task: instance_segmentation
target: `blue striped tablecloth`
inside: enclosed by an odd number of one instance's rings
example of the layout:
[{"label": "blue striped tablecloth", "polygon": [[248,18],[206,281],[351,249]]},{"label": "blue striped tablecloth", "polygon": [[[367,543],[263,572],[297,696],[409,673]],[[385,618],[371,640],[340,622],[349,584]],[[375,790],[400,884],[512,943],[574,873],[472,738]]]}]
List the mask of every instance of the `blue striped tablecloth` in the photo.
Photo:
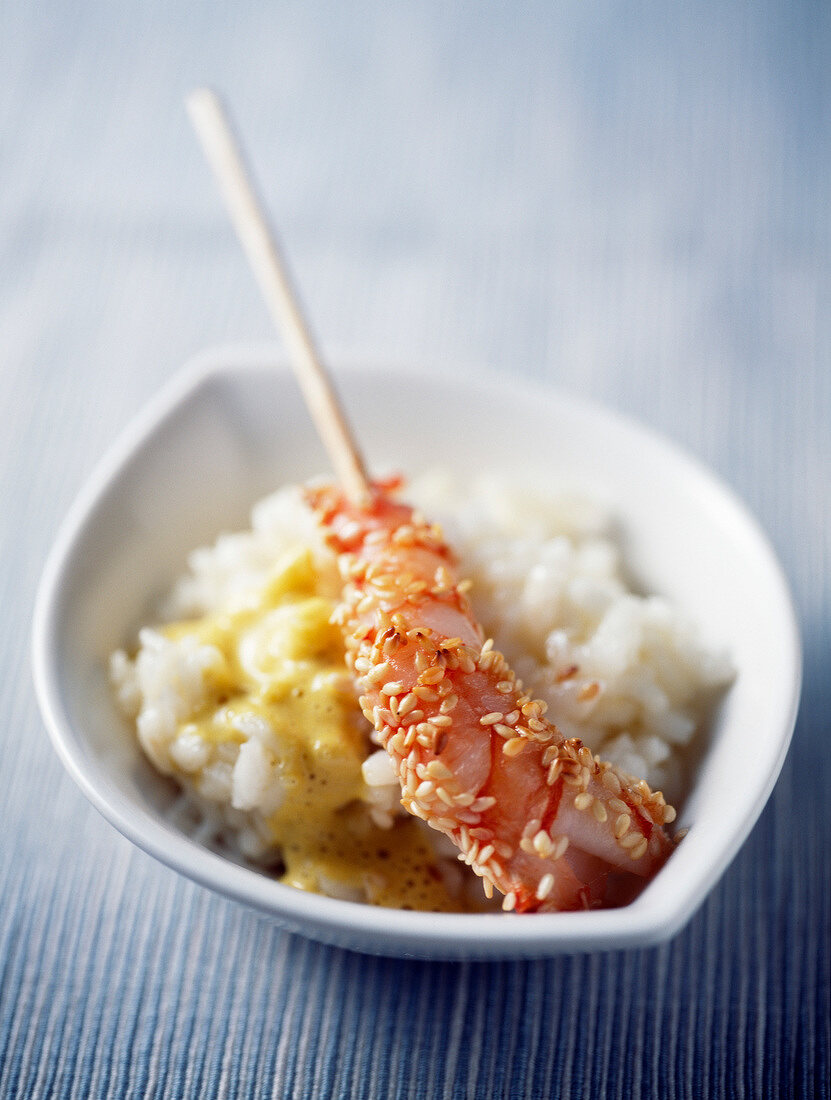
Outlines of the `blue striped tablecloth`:
[{"label": "blue striped tablecloth", "polygon": [[[0,1097],[48,1097],[805,1097],[828,1096],[831,1067],[831,696],[829,609],[831,444],[829,8],[826,3],[579,4],[302,3],[211,5],[44,2],[0,7],[0,531],[2,538],[0,662]],[[305,941],[181,879],[131,847],[86,804],[51,752],[33,697],[26,654],[35,584],[58,523],[92,465],[132,413],[190,353],[209,343],[268,336],[267,322],[180,110],[183,91],[208,79],[233,98],[326,346],[379,358],[475,363],[549,380],[627,411],[677,438],[738,489],[770,533],[793,584],[804,630],[807,681],[793,747],[773,796],[752,836],[700,912],[672,943],[654,950],[505,964],[431,964],[360,957]]]}]

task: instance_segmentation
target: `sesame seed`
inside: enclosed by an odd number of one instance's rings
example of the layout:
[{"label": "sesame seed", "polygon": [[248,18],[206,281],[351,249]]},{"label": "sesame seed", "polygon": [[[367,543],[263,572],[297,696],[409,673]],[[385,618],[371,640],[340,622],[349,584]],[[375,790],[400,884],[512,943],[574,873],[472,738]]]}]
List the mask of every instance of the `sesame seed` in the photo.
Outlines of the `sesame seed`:
[{"label": "sesame seed", "polygon": [[502,909],[507,912],[511,911],[515,908],[517,900],[516,895],[512,890],[505,897],[502,904]]},{"label": "sesame seed", "polygon": [[493,728],[495,732],[504,738],[508,739],[514,737],[514,728],[503,723],[497,723]]},{"label": "sesame seed", "polygon": [[630,851],[630,856],[633,860],[637,860],[643,857],[646,853],[648,846],[648,841],[644,836]]},{"label": "sesame seed", "polygon": [[431,760],[426,767],[426,773],[436,779],[446,779],[451,777],[453,773],[444,763],[438,760]]},{"label": "sesame seed", "polygon": [[602,802],[598,800],[594,800],[592,806],[592,811],[594,816],[599,823],[605,823],[609,817],[606,809]]},{"label": "sesame seed", "polygon": [[543,857],[547,856],[550,852],[551,848],[551,840],[548,834],[545,830],[540,830],[533,838],[532,843],[536,853]]},{"label": "sesame seed", "polygon": [[619,813],[624,813],[628,812],[629,807],[623,800],[616,798],[609,799],[609,807]]},{"label": "sesame seed", "polygon": [[435,784],[428,780],[422,781],[414,792],[417,798],[421,799],[425,798],[433,793],[435,789]]},{"label": "sesame seed", "polygon": [[405,691],[405,685],[400,681],[393,681],[383,685],[380,690],[381,694],[388,696],[397,696]]},{"label": "sesame seed", "polygon": [[504,742],[503,747],[503,752],[506,756],[513,757],[517,756],[523,752],[527,743],[523,738],[518,737],[514,737]]},{"label": "sesame seed", "polygon": [[630,815],[626,813],[622,813],[616,820],[614,828],[614,832],[615,838],[619,840],[627,833],[631,823],[631,819]]},{"label": "sesame seed", "polygon": [[402,756],[406,746],[404,736],[401,732],[397,732],[394,736],[390,738],[386,750]]},{"label": "sesame seed", "polygon": [[552,838],[553,844],[551,855],[553,859],[557,860],[563,857],[569,846],[569,838],[566,836],[561,836],[558,838]]},{"label": "sesame seed", "polygon": [[582,811],[590,808],[594,800],[592,795],[584,792],[575,797],[574,804],[575,809]]},{"label": "sesame seed", "polygon": [[546,873],[539,881],[536,892],[536,898],[541,901],[545,900],[549,896],[554,885],[554,876],[550,873]]},{"label": "sesame seed", "polygon": [[452,725],[452,718],[448,715],[440,714],[442,715],[436,715],[432,717],[431,721],[434,726],[444,728]]},{"label": "sesame seed", "polygon": [[501,680],[496,685],[496,691],[501,694],[509,694],[513,692],[514,688],[512,681],[508,680]]},{"label": "sesame seed", "polygon": [[418,697],[412,692],[410,692],[402,698],[398,704],[398,712],[399,716],[405,715],[416,708],[418,701]]},{"label": "sesame seed", "polygon": [[457,705],[459,701],[457,694],[450,694],[442,701],[440,708],[440,713],[446,714],[452,711]]},{"label": "sesame seed", "polygon": [[440,786],[436,788],[436,794],[446,805],[450,806],[454,805],[455,800],[451,794],[443,787]]},{"label": "sesame seed", "polygon": [[484,893],[487,899],[490,900],[493,898],[493,892],[494,888],[493,883],[489,878],[483,876],[483,885]]},{"label": "sesame seed", "polygon": [[550,766],[547,774],[546,781],[549,786],[553,786],[561,776],[562,768],[562,762],[559,760],[555,760]]},{"label": "sesame seed", "polygon": [[640,844],[641,840],[645,839],[637,833],[633,832],[619,839],[620,846],[626,849],[634,848],[636,846]]},{"label": "sesame seed", "polygon": [[436,702],[439,698],[438,692],[434,688],[421,685],[418,685],[413,688],[413,693],[420,699],[426,702]]},{"label": "sesame seed", "polygon": [[484,726],[490,726],[503,720],[503,713],[493,711],[480,718],[480,724]]},{"label": "sesame seed", "polygon": [[471,805],[471,809],[476,812],[483,812],[496,804],[496,798],[492,796],[480,796]]},{"label": "sesame seed", "polygon": [[376,684],[383,680],[388,674],[390,670],[390,665],[388,661],[377,665],[367,674],[366,679],[368,684]]},{"label": "sesame seed", "polygon": [[478,859],[480,863],[486,863],[495,852],[494,846],[490,844],[480,851]]},{"label": "sesame seed", "polygon": [[670,805],[667,805],[664,810],[663,819],[665,823],[671,823],[676,819],[677,813],[674,807]]},{"label": "sesame seed", "polygon": [[426,685],[436,684],[444,678],[445,673],[443,668],[437,665],[430,668],[423,672],[420,677],[420,683]]},{"label": "sesame seed", "polygon": [[595,680],[593,682],[586,684],[581,688],[576,697],[576,702],[586,702],[595,698],[600,693],[600,686]]}]

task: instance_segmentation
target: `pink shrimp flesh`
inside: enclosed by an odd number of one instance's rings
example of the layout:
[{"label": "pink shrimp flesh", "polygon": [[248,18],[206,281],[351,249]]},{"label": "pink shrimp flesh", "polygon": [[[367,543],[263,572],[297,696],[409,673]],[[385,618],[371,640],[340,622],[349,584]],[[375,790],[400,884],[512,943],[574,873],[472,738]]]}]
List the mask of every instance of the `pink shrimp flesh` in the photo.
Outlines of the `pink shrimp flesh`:
[{"label": "pink shrimp flesh", "polygon": [[578,739],[566,739],[545,716],[546,703],[531,698],[476,621],[441,531],[391,495],[399,483],[393,480],[375,486],[365,508],[350,504],[337,488],[309,489],[307,496],[338,559],[345,590],[338,615],[346,637],[348,661],[356,679],[362,708],[395,764],[405,809],[452,838],[462,858],[481,878],[489,898],[495,886],[504,896],[503,909],[523,912],[582,909],[629,902],[662,865],[674,847],[662,827],[676,816],[661,794],[594,756]]}]

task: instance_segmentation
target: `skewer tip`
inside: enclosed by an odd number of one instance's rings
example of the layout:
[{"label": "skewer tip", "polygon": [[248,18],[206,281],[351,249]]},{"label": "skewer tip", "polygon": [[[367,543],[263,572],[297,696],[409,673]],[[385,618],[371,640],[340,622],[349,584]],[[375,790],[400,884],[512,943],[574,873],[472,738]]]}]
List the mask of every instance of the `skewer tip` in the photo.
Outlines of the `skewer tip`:
[{"label": "skewer tip", "polygon": [[208,107],[214,109],[222,104],[220,98],[216,92],[210,87],[205,86],[192,89],[185,97],[184,103],[189,115],[194,118],[201,113]]},{"label": "skewer tip", "polygon": [[186,94],[185,107],[219,185],[238,236],[273,317],[285,340],[291,364],[297,377],[313,420],[328,451],[337,475],[348,495],[356,504],[366,503],[371,489],[359,450],[348,426],[325,368],[319,356],[276,241],[244,161],[243,154],[220,96],[209,87],[199,87]]}]

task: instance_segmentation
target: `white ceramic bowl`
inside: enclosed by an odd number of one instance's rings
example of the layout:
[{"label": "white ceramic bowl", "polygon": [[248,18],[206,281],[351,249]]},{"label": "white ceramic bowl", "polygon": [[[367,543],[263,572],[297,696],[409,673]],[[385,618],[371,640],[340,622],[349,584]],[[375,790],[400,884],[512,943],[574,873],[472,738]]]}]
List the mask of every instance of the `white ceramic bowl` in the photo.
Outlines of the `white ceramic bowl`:
[{"label": "white ceramic bowl", "polygon": [[328,467],[293,380],[271,348],[209,351],[192,363],[142,412],[96,469],[62,527],[42,580],[35,616],[34,669],[39,700],[57,753],[88,798],[122,833],[158,859],[204,885],[269,914],[288,928],[323,941],[374,953],[440,958],[515,957],[646,945],[670,937],[691,917],[743,842],[768,797],[789,745],[799,693],[801,662],[797,627],[786,583],[763,533],[730,491],[671,444],[608,410],[522,382],[338,366],[338,385],[373,469],[416,471],[443,461],[464,473],[479,468],[545,473],[586,488],[612,505],[622,525],[627,561],[648,590],[668,595],[702,627],[706,641],[728,648],[739,674],[722,707],[679,820],[692,830],[665,867],[635,902],[624,909],[533,916],[443,915],[385,910],[301,893],[202,848],[163,819],[171,788],[150,770],[113,702],[106,675],[108,653],[131,640],[159,596],[182,569],[188,551],[226,530],[247,526],[249,505],[279,484],[325,472]]}]

